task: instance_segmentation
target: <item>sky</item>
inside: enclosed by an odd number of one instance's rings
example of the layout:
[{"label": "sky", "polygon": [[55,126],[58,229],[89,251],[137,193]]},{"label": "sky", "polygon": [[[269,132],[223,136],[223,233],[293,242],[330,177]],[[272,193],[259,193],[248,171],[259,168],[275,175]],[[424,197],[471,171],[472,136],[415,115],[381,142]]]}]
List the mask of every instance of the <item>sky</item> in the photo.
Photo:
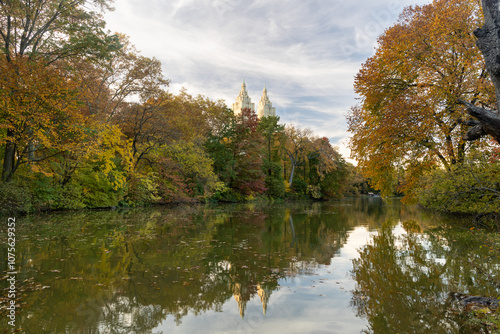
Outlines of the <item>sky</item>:
[{"label": "sky", "polygon": [[105,14],[108,30],[128,35],[132,44],[145,56],[154,57],[162,62],[164,76],[172,82],[167,90],[177,94],[184,87],[190,95],[203,95],[215,100],[223,99],[229,108],[234,103],[244,80],[253,103],[257,106],[265,86],[268,91],[268,95],[282,123],[291,124],[303,129],[310,128],[316,136],[328,137],[347,160],[356,163],[349,159],[347,123],[345,117],[351,106],[356,105],[356,96],[353,90],[354,77],[366,60],[374,54],[377,37],[395,22],[405,6],[428,4],[429,0],[234,0],[114,0],[115,11]]}]

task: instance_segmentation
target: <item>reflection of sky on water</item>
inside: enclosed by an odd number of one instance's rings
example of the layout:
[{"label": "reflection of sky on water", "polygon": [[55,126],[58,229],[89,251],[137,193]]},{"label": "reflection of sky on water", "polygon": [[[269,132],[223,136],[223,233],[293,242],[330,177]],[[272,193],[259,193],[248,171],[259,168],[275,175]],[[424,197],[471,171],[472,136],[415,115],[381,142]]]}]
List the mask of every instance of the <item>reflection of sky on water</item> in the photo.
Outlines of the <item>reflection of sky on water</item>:
[{"label": "reflection of sky on water", "polygon": [[366,244],[374,234],[364,227],[356,227],[349,235],[348,241],[331,261],[330,265],[321,265],[313,263],[307,263],[307,267],[314,273],[310,275],[301,274],[279,280],[280,288],[271,294],[265,316],[260,298],[257,294],[247,303],[244,319],[240,315],[236,301],[233,297],[225,303],[221,312],[210,311],[197,316],[190,313],[182,318],[182,325],[176,326],[173,316],[169,316],[152,332],[175,333],[313,333],[359,333],[362,329],[366,328],[367,322],[357,317],[350,306],[351,292],[355,284],[350,275],[352,267],[352,259],[358,257],[358,249]]},{"label": "reflection of sky on water", "polygon": [[[449,291],[484,296],[498,296],[498,288],[491,283],[491,276],[498,273],[499,261],[474,231],[450,230],[441,216],[429,215],[415,207],[401,206],[396,202],[382,202],[375,198],[359,198],[340,202],[257,205],[227,205],[212,207],[191,207],[142,209],[123,212],[98,212],[30,217],[20,226],[19,234],[27,237],[20,240],[18,247],[26,251],[19,276],[29,278],[18,283],[26,293],[19,296],[23,311],[19,318],[26,333],[156,333],[359,333],[362,329],[369,333],[404,332],[428,334],[431,327],[434,333],[450,333],[449,327],[458,328],[458,322],[448,310],[447,297]],[[456,224],[455,216],[448,222]]]}]

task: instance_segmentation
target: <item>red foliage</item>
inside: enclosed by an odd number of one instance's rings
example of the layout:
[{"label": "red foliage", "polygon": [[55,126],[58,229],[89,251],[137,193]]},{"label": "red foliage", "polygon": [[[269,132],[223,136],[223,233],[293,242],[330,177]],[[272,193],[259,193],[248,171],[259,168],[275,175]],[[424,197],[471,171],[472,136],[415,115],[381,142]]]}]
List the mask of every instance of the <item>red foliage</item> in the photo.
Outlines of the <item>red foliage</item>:
[{"label": "red foliage", "polygon": [[162,157],[157,160],[158,184],[158,193],[163,202],[194,202],[192,189],[186,181],[182,173],[181,166],[167,157]]},{"label": "red foliage", "polygon": [[499,162],[500,160],[500,147],[498,143],[494,140],[490,140],[492,147],[493,145],[492,154],[490,161],[492,163]]}]

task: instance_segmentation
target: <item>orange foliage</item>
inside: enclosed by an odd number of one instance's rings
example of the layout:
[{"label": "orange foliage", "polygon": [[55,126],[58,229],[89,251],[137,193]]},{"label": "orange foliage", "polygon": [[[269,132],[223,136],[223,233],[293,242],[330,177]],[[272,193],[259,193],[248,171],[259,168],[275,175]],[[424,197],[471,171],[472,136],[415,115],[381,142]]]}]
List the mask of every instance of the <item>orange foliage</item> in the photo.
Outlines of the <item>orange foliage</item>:
[{"label": "orange foliage", "polygon": [[[382,190],[383,195],[390,195],[398,181],[398,172],[403,179],[401,190],[409,194],[419,176],[425,169],[434,164],[439,164],[447,168],[463,160],[467,152],[467,146],[462,138],[468,129],[463,122],[468,118],[465,108],[457,103],[457,99],[476,100],[478,104],[493,105],[494,99],[493,87],[486,74],[482,57],[476,47],[472,32],[482,19],[479,3],[473,0],[436,0],[430,5],[409,7],[404,10],[398,22],[379,37],[376,53],[365,62],[355,79],[355,91],[361,97],[359,105],[352,107],[347,117],[350,131],[353,135],[350,142],[353,157],[357,160],[365,176],[371,179],[375,188]],[[411,168],[412,172],[403,172]]]},{"label": "orange foliage", "polygon": [[30,162],[34,163],[65,150],[70,146],[77,144],[84,130],[80,126],[83,122],[83,118],[78,112],[75,88],[71,81],[65,79],[58,68],[51,66],[45,66],[40,62],[19,56],[8,61],[4,57],[0,58],[0,128],[5,130],[6,136],[0,137],[0,145],[5,145],[6,150],[14,150],[15,154],[11,155],[12,168],[3,179],[10,179],[19,165]]}]

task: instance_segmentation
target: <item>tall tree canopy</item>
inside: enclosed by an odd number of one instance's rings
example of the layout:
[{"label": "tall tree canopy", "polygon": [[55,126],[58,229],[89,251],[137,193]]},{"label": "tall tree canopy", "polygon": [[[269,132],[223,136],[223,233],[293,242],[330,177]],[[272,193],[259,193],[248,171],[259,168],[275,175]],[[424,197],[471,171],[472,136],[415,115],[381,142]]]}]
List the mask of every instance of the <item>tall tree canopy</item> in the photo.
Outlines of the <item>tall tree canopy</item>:
[{"label": "tall tree canopy", "polygon": [[103,30],[105,25],[100,13],[110,8],[108,0],[24,0],[20,1],[0,1],[0,44],[1,60],[0,89],[2,93],[0,109],[0,118],[2,122],[2,143],[4,156],[2,174],[2,180],[9,181],[19,165],[30,161],[28,157],[34,158],[35,147],[49,142],[46,138],[60,139],[68,124],[79,122],[72,119],[76,97],[72,92],[75,88],[65,74],[60,60],[68,60],[74,57],[82,57],[88,60],[104,58],[121,47],[117,36],[110,36]]},{"label": "tall tree canopy", "polygon": [[105,25],[101,13],[111,9],[109,0],[22,0],[18,1],[0,1],[0,36],[3,43],[0,47],[3,54],[8,61],[19,56],[27,56],[31,59],[43,57],[48,64],[59,59],[84,54],[89,57],[105,56],[109,50],[119,47],[117,36],[110,36],[103,30]]},{"label": "tall tree canopy", "polygon": [[491,106],[494,102],[494,93],[480,53],[474,45],[475,39],[471,32],[482,20],[479,4],[473,0],[435,0],[430,5],[409,7],[404,10],[397,23],[380,36],[375,55],[369,58],[355,78],[355,91],[360,97],[360,104],[352,108],[348,115],[349,130],[353,135],[350,142],[353,157],[357,159],[366,176],[372,179],[374,186],[382,191],[384,195],[388,195],[397,181],[395,174],[398,169],[406,170],[403,188],[409,194],[415,179],[429,166],[439,163],[447,168],[456,163],[463,161],[469,147],[468,140],[477,138],[470,138],[467,110],[457,102],[461,99],[474,100],[478,105]]}]

